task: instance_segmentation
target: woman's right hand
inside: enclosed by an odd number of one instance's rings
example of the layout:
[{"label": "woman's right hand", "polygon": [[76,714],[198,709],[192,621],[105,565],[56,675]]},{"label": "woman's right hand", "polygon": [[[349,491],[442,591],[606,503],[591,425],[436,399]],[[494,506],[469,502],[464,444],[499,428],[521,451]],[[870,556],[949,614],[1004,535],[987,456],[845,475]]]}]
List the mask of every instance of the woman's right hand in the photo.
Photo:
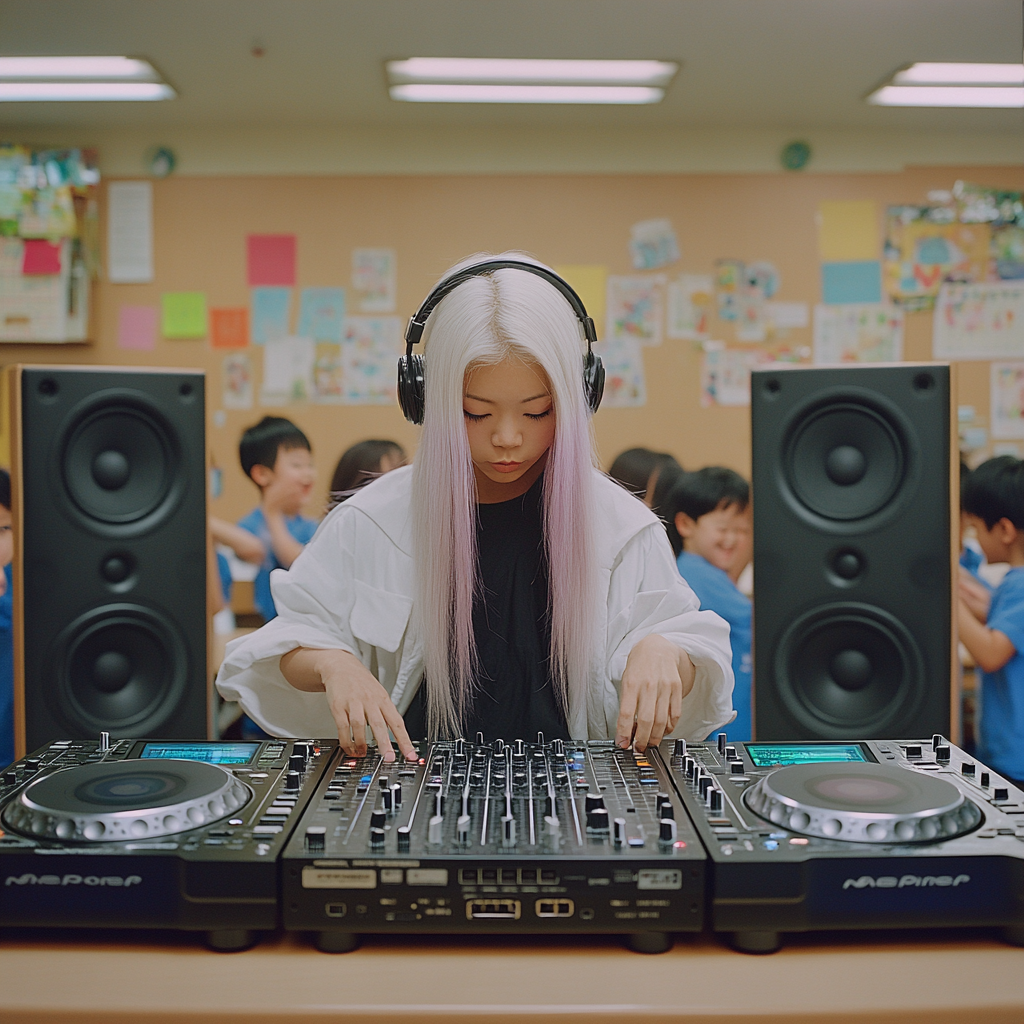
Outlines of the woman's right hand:
[{"label": "woman's right hand", "polygon": [[418,756],[405,728],[403,719],[386,690],[355,656],[345,651],[297,648],[281,656],[280,667],[286,680],[297,689],[309,692],[326,692],[330,709],[338,730],[339,743],[346,755],[361,757],[367,752],[366,725],[370,726],[378,747],[386,762],[394,762],[395,755],[389,736],[390,729],[403,756],[414,761]]}]

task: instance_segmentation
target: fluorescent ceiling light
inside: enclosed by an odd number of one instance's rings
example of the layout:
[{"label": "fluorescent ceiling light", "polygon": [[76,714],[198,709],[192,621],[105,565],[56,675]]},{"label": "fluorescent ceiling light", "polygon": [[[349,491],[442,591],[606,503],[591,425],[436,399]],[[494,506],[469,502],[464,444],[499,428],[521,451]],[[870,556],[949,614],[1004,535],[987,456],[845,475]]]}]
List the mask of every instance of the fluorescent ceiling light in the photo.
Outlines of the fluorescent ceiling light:
[{"label": "fluorescent ceiling light", "polygon": [[919,62],[893,76],[892,83],[896,85],[961,85],[991,86],[1024,84],[1024,64],[940,63]]},{"label": "fluorescent ceiling light", "polygon": [[589,60],[458,58],[419,58],[387,62],[388,79],[392,84],[415,83],[487,83],[500,84],[525,83],[666,86],[679,68],[677,63],[652,60]]},{"label": "fluorescent ceiling light", "polygon": [[13,57],[0,57],[0,80],[17,79],[95,79],[110,80],[159,81],[159,75],[148,61],[121,56],[55,56]]},{"label": "fluorescent ceiling light", "polygon": [[1024,87],[971,86],[885,85],[868,97],[868,102],[877,105],[928,107],[1013,108],[1024,108]]},{"label": "fluorescent ceiling light", "polygon": [[646,104],[659,102],[664,96],[663,89],[640,86],[548,85],[420,83],[391,86],[390,96],[396,100],[418,102],[504,103],[509,104],[537,103],[562,104]]},{"label": "fluorescent ceiling light", "polygon": [[157,82],[120,81],[78,81],[48,82],[0,81],[0,102],[123,101],[154,101],[174,98],[176,94],[168,84]]}]

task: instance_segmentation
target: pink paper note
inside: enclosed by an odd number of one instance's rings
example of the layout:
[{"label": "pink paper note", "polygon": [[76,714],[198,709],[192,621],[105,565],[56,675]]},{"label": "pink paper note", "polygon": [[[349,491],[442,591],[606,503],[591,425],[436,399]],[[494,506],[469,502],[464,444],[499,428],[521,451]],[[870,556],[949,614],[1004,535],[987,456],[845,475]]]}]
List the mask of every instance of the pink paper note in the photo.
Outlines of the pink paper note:
[{"label": "pink paper note", "polygon": [[52,243],[44,239],[26,239],[24,243],[22,270],[22,275],[55,275],[61,273],[61,248],[59,243]]},{"label": "pink paper note", "polygon": [[294,286],[296,278],[296,235],[250,235],[247,239],[247,251],[248,283],[250,287],[267,286]]},{"label": "pink paper note", "polygon": [[122,349],[146,351],[154,350],[156,345],[158,322],[158,310],[152,306],[121,306],[119,316],[118,347]]}]

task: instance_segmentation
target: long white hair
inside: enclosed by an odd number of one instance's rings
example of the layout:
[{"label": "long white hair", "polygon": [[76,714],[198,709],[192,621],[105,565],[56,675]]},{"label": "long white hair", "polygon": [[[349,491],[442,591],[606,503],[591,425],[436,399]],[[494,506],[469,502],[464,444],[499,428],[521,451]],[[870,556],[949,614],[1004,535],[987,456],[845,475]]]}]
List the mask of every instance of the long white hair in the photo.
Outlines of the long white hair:
[{"label": "long white hair", "polygon": [[[472,278],[457,287],[436,306],[424,330],[425,414],[421,441],[414,461],[412,510],[414,517],[418,622],[423,635],[429,734],[459,736],[473,697],[477,660],[472,621],[473,601],[479,590],[476,544],[476,489],[463,410],[466,370],[516,357],[539,364],[550,381],[556,424],[543,483],[543,527],[549,579],[550,675],[561,711],[570,722],[574,710],[584,706],[591,659],[596,592],[592,493],[596,455],[582,375],[585,349],[580,325],[568,302],[552,285],[530,272],[509,268]],[[499,256],[477,255],[459,263],[444,276],[487,259],[534,260],[515,252]]]}]

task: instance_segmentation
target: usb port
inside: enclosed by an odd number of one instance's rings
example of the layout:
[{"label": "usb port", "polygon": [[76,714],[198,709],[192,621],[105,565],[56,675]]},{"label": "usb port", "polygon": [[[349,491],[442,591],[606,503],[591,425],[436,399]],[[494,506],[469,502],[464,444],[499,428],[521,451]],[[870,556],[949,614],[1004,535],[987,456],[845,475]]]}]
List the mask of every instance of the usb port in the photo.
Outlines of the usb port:
[{"label": "usb port", "polygon": [[465,885],[473,885],[477,884],[478,878],[478,871],[475,869],[459,869],[459,883]]},{"label": "usb port", "polygon": [[564,898],[554,898],[550,899],[538,899],[535,904],[536,916],[540,918],[568,918],[573,916],[575,908],[573,900]]},{"label": "usb port", "polygon": [[538,873],[537,869],[520,869],[519,874],[519,879],[522,884],[536,884]]},{"label": "usb port", "polygon": [[501,884],[515,884],[517,881],[517,872],[515,868],[507,869],[500,869],[500,878]]},{"label": "usb port", "polygon": [[518,920],[521,915],[521,904],[519,900],[513,899],[492,899],[483,898],[468,900],[466,904],[466,915],[468,920],[483,919],[495,919]]}]

